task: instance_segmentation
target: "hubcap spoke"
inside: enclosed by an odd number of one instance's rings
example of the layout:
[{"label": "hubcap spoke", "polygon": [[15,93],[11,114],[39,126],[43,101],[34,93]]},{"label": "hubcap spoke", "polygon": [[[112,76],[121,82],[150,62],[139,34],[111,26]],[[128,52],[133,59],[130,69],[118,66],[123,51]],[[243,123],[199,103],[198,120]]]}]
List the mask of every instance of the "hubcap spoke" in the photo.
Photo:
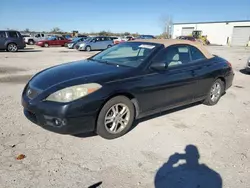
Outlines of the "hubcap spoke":
[{"label": "hubcap spoke", "polygon": [[210,97],[213,102],[217,101],[219,99],[221,92],[221,88],[220,84],[216,82],[212,87],[210,94]]},{"label": "hubcap spoke", "polygon": [[130,117],[130,113],[129,109],[125,104],[121,103],[120,103],[112,106],[107,112],[105,116],[105,120],[104,121],[105,127],[107,131],[113,134],[116,134],[122,131],[127,125]]}]

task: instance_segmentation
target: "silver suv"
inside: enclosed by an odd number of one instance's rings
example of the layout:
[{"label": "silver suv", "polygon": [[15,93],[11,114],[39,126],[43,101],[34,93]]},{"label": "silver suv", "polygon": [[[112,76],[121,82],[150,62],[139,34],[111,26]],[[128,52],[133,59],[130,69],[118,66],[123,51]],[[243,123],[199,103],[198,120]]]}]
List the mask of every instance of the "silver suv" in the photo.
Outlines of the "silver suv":
[{"label": "silver suv", "polygon": [[77,44],[75,48],[79,50],[79,51],[83,51],[83,50],[87,51],[96,50],[103,50],[108,48],[112,46],[113,44],[113,40],[109,37],[102,36],[98,36],[96,37],[90,37],[88,38],[84,41]]},{"label": "silver suv", "polygon": [[38,33],[36,34],[32,34],[34,35],[28,34],[24,34],[23,36],[26,44],[32,45],[41,40],[44,40],[48,38],[49,36],[49,35],[42,33]]},{"label": "silver suv", "polygon": [[26,45],[22,36],[18,31],[8,30],[3,31],[5,30],[0,30],[0,50],[6,50],[11,52],[15,52],[19,50],[17,49],[24,49]]}]

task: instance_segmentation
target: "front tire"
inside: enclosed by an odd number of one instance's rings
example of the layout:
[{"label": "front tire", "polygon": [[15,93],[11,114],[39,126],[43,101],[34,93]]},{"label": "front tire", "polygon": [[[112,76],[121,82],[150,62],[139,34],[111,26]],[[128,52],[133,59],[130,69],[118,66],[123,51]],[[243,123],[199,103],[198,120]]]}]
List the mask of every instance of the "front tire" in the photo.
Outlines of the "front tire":
[{"label": "front tire", "polygon": [[109,100],[103,107],[100,112],[98,116],[97,123],[96,133],[100,136],[106,139],[114,139],[120,137],[129,131],[134,121],[135,113],[135,109],[133,104],[130,99],[124,96],[118,96]]},{"label": "front tire", "polygon": [[211,106],[215,105],[216,104],[217,104],[225,90],[224,82],[220,79],[217,79],[213,84],[208,94],[206,99],[205,99],[203,103],[206,105]]},{"label": "front tire", "polygon": [[18,50],[18,48],[16,44],[14,43],[10,43],[9,45],[8,43],[7,50],[9,52],[17,52]]},{"label": "front tire", "polygon": [[44,43],[44,47],[49,47],[49,44],[48,43]]},{"label": "front tire", "polygon": [[85,50],[88,52],[92,51],[91,50],[91,47],[90,46],[86,46]]}]

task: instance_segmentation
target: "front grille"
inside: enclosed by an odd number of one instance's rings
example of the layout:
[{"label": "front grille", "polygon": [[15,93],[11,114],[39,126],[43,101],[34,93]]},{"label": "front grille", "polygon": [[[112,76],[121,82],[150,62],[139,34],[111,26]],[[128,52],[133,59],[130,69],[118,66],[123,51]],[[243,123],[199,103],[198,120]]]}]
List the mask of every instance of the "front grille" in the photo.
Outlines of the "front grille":
[{"label": "front grille", "polygon": [[26,94],[29,99],[33,99],[40,94],[40,91],[29,86],[28,86],[26,90]]}]

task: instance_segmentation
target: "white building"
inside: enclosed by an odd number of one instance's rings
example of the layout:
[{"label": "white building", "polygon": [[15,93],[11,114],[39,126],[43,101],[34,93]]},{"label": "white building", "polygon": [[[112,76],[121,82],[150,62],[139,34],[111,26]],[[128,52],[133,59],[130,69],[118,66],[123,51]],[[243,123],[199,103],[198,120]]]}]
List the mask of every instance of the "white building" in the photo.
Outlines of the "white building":
[{"label": "white building", "polygon": [[250,39],[250,20],[242,20],[238,21],[229,21],[207,22],[185,23],[174,23],[173,26],[173,38],[175,38],[182,35],[191,35],[193,30],[200,30],[202,31],[202,35],[207,35],[207,37],[211,44],[225,45],[238,46],[245,46],[249,43]]}]

